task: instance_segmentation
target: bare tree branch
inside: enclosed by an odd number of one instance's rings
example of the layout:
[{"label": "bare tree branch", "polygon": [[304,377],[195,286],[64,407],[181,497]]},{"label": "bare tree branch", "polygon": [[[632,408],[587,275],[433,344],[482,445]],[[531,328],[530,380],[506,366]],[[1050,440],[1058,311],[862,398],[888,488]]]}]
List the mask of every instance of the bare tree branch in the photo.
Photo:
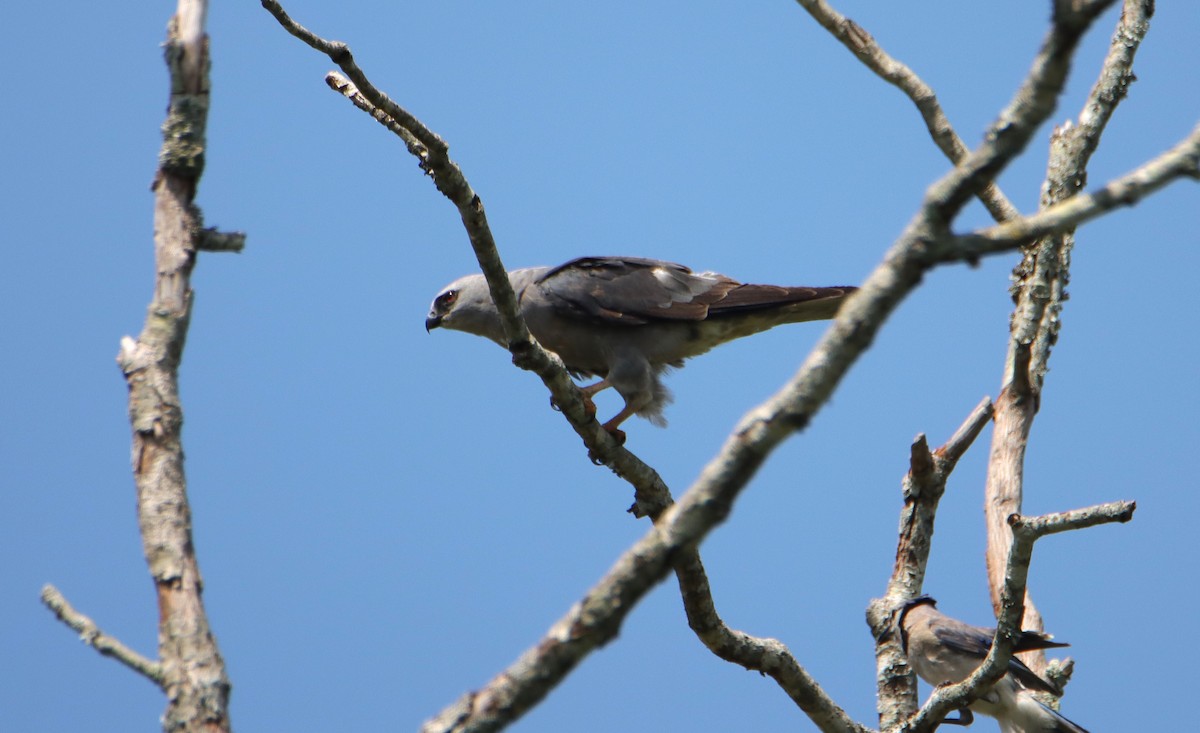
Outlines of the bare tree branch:
[{"label": "bare tree branch", "polygon": [[921,594],[938,502],[944,493],[947,482],[958,461],[992,418],[993,408],[990,398],[985,397],[972,411],[955,433],[941,448],[931,452],[924,435],[918,435],[910,450],[910,469],[903,480],[903,491],[905,506],[900,518],[899,544],[886,595],[907,599]]},{"label": "bare tree branch", "polygon": [[418,159],[419,166],[429,175],[433,175],[427,164],[429,156],[428,149],[412,132],[367,99],[349,79],[336,72],[328,72],[325,78],[327,85],[344,96],[361,110],[369,114],[378,122],[403,140],[409,152]]},{"label": "bare tree branch", "polygon": [[[1092,90],[1077,127],[1058,132],[1050,169],[1051,195],[1047,210],[1023,219],[995,187],[980,192],[981,201],[1002,225],[943,242],[946,261],[956,260],[972,262],[987,254],[1027,242],[1032,238],[1062,231],[1120,206],[1130,205],[1172,180],[1185,176],[1197,177],[1196,133],[1175,149],[1092,195],[1070,198],[1064,203],[1055,203],[1086,183],[1085,161],[1095,149],[1105,125],[1133,79],[1131,68],[1133,57],[1147,29],[1152,3],[1145,0],[1127,0],[1099,80]],[[910,69],[884,52],[868,32],[821,0],[798,0],[799,4],[880,77],[904,91],[916,105],[936,143],[950,159],[957,162],[966,155],[965,147],[944,115],[933,91]],[[1015,506],[1009,503],[993,512],[993,520],[1019,508],[1019,501]],[[1052,339],[1047,332],[1037,341],[1047,356]],[[1002,557],[1006,544],[1002,541],[990,558]],[[996,431],[996,441],[1011,432],[1004,425]],[[1036,664],[1042,672],[1044,656],[1038,651]],[[1034,365],[1035,374],[1044,374],[1044,358],[1041,367]],[[1060,12],[1076,12],[1068,5],[1062,5]],[[1028,354],[1022,360],[1027,363],[1034,358]],[[1099,8],[1101,3],[1092,3],[1091,9]],[[996,536],[1006,537],[1007,528]],[[1031,616],[1037,613],[1030,605]]]},{"label": "bare tree branch", "polygon": [[[824,692],[804,670],[781,642],[773,639],[761,639],[729,628],[717,613],[708,580],[698,550],[683,550],[674,564],[689,624],[704,644],[719,657],[747,668],[771,676],[797,704],[827,730],[841,731],[861,729]],[[406,141],[411,152],[420,157],[419,149],[414,152],[414,138],[405,128],[375,106],[346,78],[335,72],[330,72],[325,78],[329,85],[383,125]],[[644,482],[636,485],[637,501],[631,512],[656,520],[673,500],[667,487],[660,482]]]},{"label": "bare tree branch", "polygon": [[951,473],[959,460],[991,419],[993,410],[990,398],[984,398],[944,446],[931,452],[924,434],[917,436],[910,450],[910,469],[903,481],[904,508],[901,513],[898,544],[894,566],[885,597],[872,600],[868,607],[867,620],[876,641],[878,707],[881,730],[892,730],[915,713],[918,707],[916,680],[909,670],[902,649],[892,633],[896,614],[906,601],[921,594],[931,546],[937,507]]},{"label": "bare tree branch", "polygon": [[[779,393],[743,418],[737,429],[679,502],[668,509],[649,534],[623,555],[616,567],[595,586],[587,599],[610,597],[616,591],[632,593],[629,602],[603,607],[614,615],[599,619],[577,607],[555,625],[550,634],[479,692],[464,698],[425,725],[424,731],[493,730],[515,718],[563,676],[591,649],[582,647],[583,632],[572,636],[578,656],[572,655],[569,664],[561,664],[554,653],[565,644],[558,629],[579,629],[582,617],[589,620],[588,632],[610,638],[609,624],[618,624],[634,605],[631,601],[650,589],[667,571],[666,555],[693,547],[727,516],[737,496],[767,456],[785,437],[805,427],[839,382],[855,359],[865,350],[889,314],[917,284],[930,263],[928,244],[947,235],[946,226],[982,181],[990,180],[1025,147],[1037,126],[1048,117],[1064,83],[1071,53],[1098,8],[1054,26],[1027,80],[993,127],[987,143],[930,189],[921,212],[858,293],[852,297],[797,373]],[[536,677],[536,699],[522,697],[535,681],[528,671],[533,663],[544,673]]]},{"label": "bare tree branch", "polygon": [[923,211],[854,298],[842,310],[837,319],[789,384],[766,404],[748,414],[714,460],[679,503],[685,508],[693,497],[706,502],[710,492],[731,503],[768,454],[789,432],[802,429],[835,387],[849,365],[867,345],[888,314],[919,280],[926,243],[944,236],[944,227],[964,204],[969,191],[980,187],[980,181],[990,181],[1028,142],[1034,129],[1051,113],[1056,96],[1062,90],[1073,49],[1083,31],[1102,8],[1096,4],[1080,15],[1063,16],[1052,30],[1026,82],[994,126],[986,144],[929,190]]},{"label": "bare tree branch", "polygon": [[783,642],[773,639],[755,637],[728,627],[716,611],[707,577],[697,555],[690,551],[684,553],[684,559],[674,564],[690,627],[710,651],[720,658],[771,677],[822,732],[828,733],[841,732],[866,733],[868,729],[855,721],[832,699],[798,662]]},{"label": "bare tree branch", "polygon": [[143,548],[156,589],[159,612],[159,662],[148,661],[101,633],[89,619],[75,611],[53,587],[45,588],[42,599],[60,619],[84,635],[86,642],[157,682],[169,698],[163,722],[164,730],[213,733],[230,730],[228,707],[230,684],[202,603],[202,582],[193,542],[181,439],[182,411],[178,390],[178,371],[188,328],[192,295],[190,279],[198,248],[240,250],[245,236],[202,229],[202,215],[193,202],[204,164],[209,88],[208,40],[204,27],[207,10],[206,0],[179,0],[177,12],[170,22],[165,50],[171,86],[158,169],[153,186],[156,275],[154,292],[143,331],[136,340],[124,337],[117,360],[128,382],[133,467]]},{"label": "bare tree branch", "polygon": [[1180,178],[1200,179],[1200,124],[1186,138],[1169,150],[1126,175],[1113,180],[1095,192],[1073,196],[1034,214],[948,240],[944,252],[944,261],[967,261],[1000,251],[1010,251],[1016,245],[1069,229],[1122,207],[1134,205],[1147,196]]},{"label": "bare tree branch", "polygon": [[77,611],[53,585],[45,585],[41,594],[41,600],[55,615],[61,621],[78,633],[82,641],[102,655],[114,658],[139,674],[143,675],[158,686],[163,687],[164,677],[162,667],[158,662],[148,659],[125,645],[117,639],[104,633],[91,618]]},{"label": "bare tree branch", "polygon": [[239,253],[244,250],[246,235],[241,232],[221,232],[213,228],[206,228],[200,231],[196,244],[196,249],[200,251],[221,252],[232,252]]},{"label": "bare tree branch", "polygon": [[[686,553],[693,551],[706,534],[727,516],[736,497],[777,443],[808,424],[853,362],[868,345],[892,309],[916,286],[925,270],[935,265],[934,246],[949,237],[949,223],[975,191],[987,185],[1027,144],[1036,127],[1048,117],[1063,86],[1072,53],[1080,37],[1106,3],[1092,3],[1078,10],[1061,10],[1025,84],[991,129],[987,142],[929,190],[920,213],[856,297],[850,302],[797,374],[776,397],[747,416],[683,499],[660,514],[653,529],[629,550],[580,603],[554,625],[546,637],[482,689],[467,695],[425,725],[425,730],[495,730],[516,719],[554,687],[591,650],[611,639],[632,607]],[[498,262],[485,261],[494,251],[478,199],[472,192],[465,200],[442,186],[445,175],[430,151],[429,169],[440,187],[459,207],[498,306],[510,320],[520,322],[514,303],[503,296],[508,283]],[[290,31],[331,55],[372,104],[391,103],[368,86],[343,45],[319,41],[287,19],[272,0],[262,1]],[[516,362],[529,369],[528,341],[514,328],[507,331]],[[557,400],[560,386],[574,387],[551,358],[545,375],[539,370]],[[576,404],[560,401],[578,432]],[[384,110],[404,127],[408,124],[384,106]],[[427,146],[428,142],[414,131],[413,137]],[[531,349],[538,359],[545,353]]]},{"label": "bare tree branch", "polygon": [[[405,130],[401,136],[439,189],[458,209],[501,316],[505,334],[511,344],[523,344],[523,350],[529,350],[532,339],[517,309],[516,298],[496,248],[481,201],[463,175],[461,170],[449,157],[445,141],[371,83],[354,59],[349,47],[341,42],[323,39],[291,19],[276,0],[261,0],[262,6],[272,14],[285,30],[311,47],[327,56],[343,70],[362,98],[355,103],[378,119],[375,111],[361,104],[367,102],[395,122],[392,131]],[[536,347],[539,357],[529,357],[546,363],[552,358]],[[353,100],[354,90],[339,88],[331,82],[331,86]]]},{"label": "bare tree branch", "polygon": [[[847,18],[823,0],[796,0],[822,26],[827,30],[870,70],[906,94],[918,109],[934,142],[952,163],[956,164],[967,157],[969,150],[954,129],[941,107],[934,90],[906,65],[885,52],[871,34],[851,19]],[[1018,217],[1019,213],[994,182],[989,182],[978,191],[977,196],[996,221],[1004,221]]]},{"label": "bare tree branch", "polygon": [[[1067,227],[1023,247],[1023,259],[1014,270],[1014,309],[991,450],[984,501],[988,540],[986,559],[993,610],[999,615],[1006,562],[1011,541],[1006,519],[1021,510],[1023,491],[1023,465],[1027,442],[1038,407],[1051,349],[1057,339],[1070,271],[1070,257],[1074,242],[1074,230]],[[1126,0],[1112,44],[1076,126],[1067,125],[1053,134],[1045,184],[1040,208],[1044,211],[1075,195],[1086,183],[1087,165],[1105,127],[1133,79],[1132,66],[1134,56],[1148,28],[1148,20],[1153,8],[1153,0]],[[1152,163],[1149,169],[1163,172],[1140,185],[1131,184],[1120,188],[1127,201],[1133,201],[1179,175]],[[1038,631],[1045,626],[1031,598],[1026,597],[1023,604],[1026,616],[1022,626]],[[1043,651],[1027,653],[1022,658],[1036,673],[1045,673],[1046,663]],[[1095,212],[1116,207],[1123,199],[1104,195],[1090,197]],[[1056,5],[1056,13],[1070,13],[1066,3]],[[1195,152],[1193,148],[1191,166],[1195,169]],[[1186,151],[1177,157],[1187,161]],[[1137,174],[1132,180],[1143,182]]]},{"label": "bare tree branch", "polygon": [[779,393],[745,417],[716,458],[706,469],[693,489],[719,482],[735,495],[765,457],[783,438],[805,427],[832,392],[848,368],[867,347],[893,309],[917,286],[925,271],[933,264],[930,257],[939,241],[948,238],[948,223],[969,198],[971,190],[1000,172],[1027,144],[1036,128],[1052,111],[1055,99],[1064,84],[1072,50],[1093,14],[1053,27],[1027,79],[991,129],[984,144],[928,190],[921,210],[856,295],[852,296],[796,374]]},{"label": "bare tree branch", "polygon": [[552,400],[584,442],[594,462],[605,465],[635,488],[635,502],[630,511],[637,516],[654,516],[666,507],[661,498],[668,495],[665,484],[654,470],[616,442],[585,409],[581,394],[557,356],[543,349],[530,334],[520,314],[515,295],[491,233],[481,200],[468,183],[460,168],[448,157],[448,147],[443,140],[374,86],[354,61],[346,44],[322,39],[291,19],[276,0],[260,0],[287,31],[315,49],[325,54],[344,71],[348,79],[327,74],[327,83],[404,140],[410,152],[416,156],[437,187],[457,208],[498,310],[515,364],[538,375],[551,393]]},{"label": "bare tree branch", "polygon": [[[817,720],[828,720],[828,730],[861,730],[824,693],[799,665],[782,644],[774,640],[759,639],[730,629],[717,615],[704,569],[697,549],[682,549],[674,563],[689,621],[702,640],[721,657],[772,676],[798,704]],[[424,140],[433,140],[444,147],[444,142],[430,131],[417,135],[406,125],[419,124],[410,113],[399,118],[376,103],[387,97],[371,86],[364,73],[354,65],[345,45],[320,39],[288,18],[278,4],[267,1],[263,3],[287,29],[313,47],[326,53],[359,83],[354,82],[333,71],[326,75],[327,84],[402,139],[411,153],[418,158],[423,169],[436,179],[450,177],[463,180],[462,192],[469,191],[465,178],[448,157],[442,156],[441,165],[451,169],[449,177],[439,168],[438,160],[431,158]],[[668,489],[655,473],[622,448],[616,447],[607,463],[636,487],[637,504],[630,511],[656,520],[673,501]],[[494,247],[485,219],[473,220],[464,215],[463,220],[468,229],[477,225],[482,231],[472,233],[472,242],[483,241]],[[590,440],[590,435],[579,431],[584,420],[568,411],[568,418],[583,437],[593,455],[602,454],[604,447]],[[553,382],[562,374],[561,364],[554,370],[542,365],[542,371],[557,371],[547,383],[558,404],[569,405]],[[463,707],[476,700],[474,692],[447,711],[454,720]],[[558,664],[572,665],[570,651],[555,657]],[[514,347],[514,361],[523,366],[521,356]],[[557,361],[553,355],[546,354],[549,360]],[[536,694],[529,705],[541,698]]]},{"label": "bare tree branch", "polygon": [[1114,502],[1084,509],[1029,518],[1013,515],[1008,518],[1014,537],[1005,568],[1005,577],[995,638],[984,662],[964,681],[935,689],[926,704],[906,727],[906,733],[927,733],[933,731],[950,711],[965,708],[983,690],[1004,676],[1015,644],[1021,633],[1028,573],[1035,541],[1049,534],[1114,522],[1123,523],[1130,521],[1136,508],[1135,502]]},{"label": "bare tree branch", "polygon": [[202,582],[192,537],[181,442],[182,412],[178,391],[178,371],[190,318],[191,295],[190,274],[195,263],[196,243],[202,229],[200,211],[192,204],[203,165],[209,92],[208,73],[208,42],[203,25],[207,4],[202,0],[182,0],[165,48],[173,87],[155,187],[156,288],[145,326],[137,341],[123,338],[118,360],[130,389],[130,415],[133,428],[133,463],[144,548],[157,591],[160,613],[159,652],[168,700],[163,729],[186,731],[229,731],[228,705],[230,684],[202,603]]}]

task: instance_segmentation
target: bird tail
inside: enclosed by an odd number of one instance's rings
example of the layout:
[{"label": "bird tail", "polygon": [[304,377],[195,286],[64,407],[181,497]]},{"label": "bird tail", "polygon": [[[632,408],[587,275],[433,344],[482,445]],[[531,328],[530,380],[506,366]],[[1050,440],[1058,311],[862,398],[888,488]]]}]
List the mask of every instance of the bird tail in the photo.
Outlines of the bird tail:
[{"label": "bird tail", "polygon": [[777,319],[781,323],[830,319],[836,314],[845,298],[858,288],[849,286],[827,287],[791,287],[750,284],[740,284],[727,292],[721,300],[710,305],[708,311],[709,318],[738,315],[764,311],[786,313],[790,316]]},{"label": "bird tail", "polygon": [[1064,717],[1054,710],[1043,704],[1027,691],[1023,691],[1017,695],[1017,712],[1005,733],[1089,733],[1084,728]]}]

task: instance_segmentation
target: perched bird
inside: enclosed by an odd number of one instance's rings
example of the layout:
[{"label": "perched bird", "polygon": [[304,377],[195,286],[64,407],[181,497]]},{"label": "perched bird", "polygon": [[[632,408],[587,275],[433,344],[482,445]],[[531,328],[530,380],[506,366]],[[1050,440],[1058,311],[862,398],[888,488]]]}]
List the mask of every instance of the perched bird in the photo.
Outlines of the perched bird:
[{"label": "perched bird", "polygon": [[[934,686],[962,682],[981,664],[991,648],[995,630],[966,624],[936,610],[936,602],[926,595],[911,600],[901,611],[898,621],[901,645],[911,667],[922,679]],[[996,718],[1003,733],[1087,733],[1087,731],[1036,700],[1031,691],[1043,691],[1061,697],[1062,688],[1036,674],[1014,656],[1008,663],[1007,674],[970,704],[970,710]],[[1031,631],[1022,631],[1013,652],[1069,646],[1052,640],[1049,636]]]},{"label": "perched bird", "polygon": [[[520,269],[508,273],[529,330],[542,346],[557,354],[574,377],[600,376],[599,381],[581,389],[587,399],[610,386],[622,396],[626,405],[602,427],[622,440],[618,426],[635,413],[657,425],[664,426],[663,409],[673,398],[660,379],[665,371],[726,342],[772,328],[780,324],[832,318],[854,287],[792,287],[746,284],[714,272],[696,273],[676,263],[629,257],[583,257],[558,266]],[[456,280],[436,295],[425,323],[427,331],[439,327],[468,332],[508,346],[484,276],[475,273]]]}]

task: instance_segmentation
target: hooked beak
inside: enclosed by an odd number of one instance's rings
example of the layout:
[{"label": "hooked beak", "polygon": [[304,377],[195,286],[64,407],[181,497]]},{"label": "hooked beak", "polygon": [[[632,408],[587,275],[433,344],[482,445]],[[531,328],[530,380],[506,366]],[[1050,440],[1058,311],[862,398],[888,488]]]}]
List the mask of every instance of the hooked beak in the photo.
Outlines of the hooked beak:
[{"label": "hooked beak", "polygon": [[427,333],[436,328],[440,327],[443,318],[439,315],[429,315],[425,321],[425,326]]}]

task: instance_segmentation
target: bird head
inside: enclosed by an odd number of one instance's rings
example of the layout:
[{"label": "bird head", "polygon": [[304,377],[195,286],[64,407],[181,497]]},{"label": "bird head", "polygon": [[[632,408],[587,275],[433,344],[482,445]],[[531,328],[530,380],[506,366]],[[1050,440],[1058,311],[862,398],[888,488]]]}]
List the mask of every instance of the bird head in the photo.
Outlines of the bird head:
[{"label": "bird head", "polygon": [[892,631],[896,632],[902,649],[907,649],[907,635],[905,629],[905,621],[909,612],[916,608],[923,606],[929,606],[936,614],[936,600],[928,595],[921,595],[908,600],[896,611],[894,627],[886,632],[889,636]]},{"label": "bird head", "polygon": [[479,273],[460,278],[442,289],[434,299],[425,320],[425,325],[427,332],[437,328],[456,330],[486,337],[502,345],[505,343],[498,312],[493,303],[485,278]]},{"label": "bird head", "polygon": [[458,299],[460,291],[451,285],[447,287],[438,293],[431,304],[429,312],[425,320],[425,327],[427,332],[443,326],[444,321],[451,313]]}]

